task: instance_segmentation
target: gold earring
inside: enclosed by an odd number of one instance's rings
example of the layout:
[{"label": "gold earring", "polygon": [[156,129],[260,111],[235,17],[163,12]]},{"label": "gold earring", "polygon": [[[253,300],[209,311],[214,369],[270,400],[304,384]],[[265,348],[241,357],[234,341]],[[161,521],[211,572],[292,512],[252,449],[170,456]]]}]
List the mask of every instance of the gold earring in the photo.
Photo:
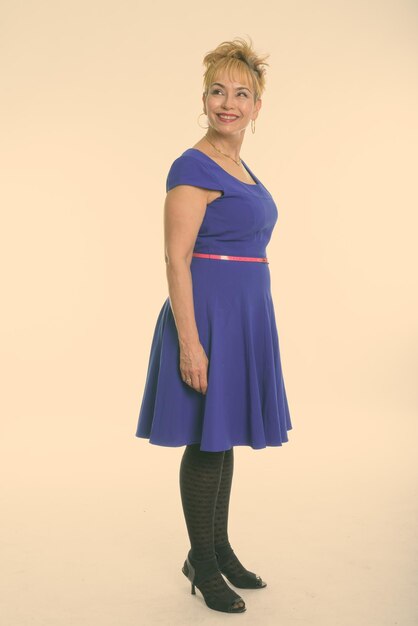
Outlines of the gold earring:
[{"label": "gold earring", "polygon": [[253,120],[255,119],[251,120],[251,128],[253,135],[255,132],[255,120]]},{"label": "gold earring", "polygon": [[[198,116],[198,120],[197,122],[200,127],[205,129],[209,128],[209,123],[208,126],[201,126],[199,122],[199,119],[201,115],[205,115],[205,113],[203,112]],[[208,118],[207,121],[208,123]]]}]

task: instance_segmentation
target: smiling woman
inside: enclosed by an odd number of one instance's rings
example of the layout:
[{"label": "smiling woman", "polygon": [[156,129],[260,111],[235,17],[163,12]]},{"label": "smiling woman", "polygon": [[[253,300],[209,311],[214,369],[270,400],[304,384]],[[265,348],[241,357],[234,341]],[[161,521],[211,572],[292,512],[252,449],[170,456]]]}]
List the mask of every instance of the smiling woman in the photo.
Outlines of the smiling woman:
[{"label": "smiling woman", "polygon": [[172,163],[166,179],[165,224],[165,254],[169,294],[160,311],[155,327],[136,435],[161,446],[185,446],[180,466],[180,487],[183,508],[191,547],[181,570],[192,584],[192,594],[197,585],[210,609],[227,612],[241,612],[246,609],[244,600],[226,584],[221,573],[237,588],[262,588],[267,585],[260,577],[242,565],[229,542],[227,525],[235,446],[240,445],[256,449],[284,445],[292,426],[282,370],[274,307],[270,289],[270,273],[266,249],[278,217],[277,207],[269,191],[239,155],[247,126],[254,128],[262,104],[261,95],[264,89],[264,58],[257,56],[250,45],[239,38],[231,42],[224,42],[203,58],[206,65],[202,102],[208,121],[207,132],[192,146],[183,151]]},{"label": "smiling woman", "polygon": [[[223,42],[215,50],[208,53],[204,58],[204,63],[207,67],[204,82],[204,111],[207,115],[209,126],[213,125],[215,119],[224,126],[230,126],[236,131],[238,127],[243,132],[250,121],[254,132],[255,119],[261,106],[261,95],[264,90],[265,86],[265,59],[257,56],[246,42],[242,42],[241,49],[231,47],[229,42]],[[239,165],[239,161],[235,158],[235,162]]]},{"label": "smiling woman", "polygon": [[226,87],[221,83],[216,83],[215,80],[221,72],[226,71],[228,77],[235,76],[239,82],[242,79],[241,85],[237,85],[237,89],[245,89],[253,95],[254,103],[260,98],[265,89],[266,80],[265,77],[265,66],[270,65],[265,61],[269,55],[260,56],[253,50],[252,45],[239,38],[232,42],[227,41],[222,43],[214,50],[207,53],[202,61],[207,68],[204,79],[204,88],[207,93],[211,85],[217,84],[224,88]]}]

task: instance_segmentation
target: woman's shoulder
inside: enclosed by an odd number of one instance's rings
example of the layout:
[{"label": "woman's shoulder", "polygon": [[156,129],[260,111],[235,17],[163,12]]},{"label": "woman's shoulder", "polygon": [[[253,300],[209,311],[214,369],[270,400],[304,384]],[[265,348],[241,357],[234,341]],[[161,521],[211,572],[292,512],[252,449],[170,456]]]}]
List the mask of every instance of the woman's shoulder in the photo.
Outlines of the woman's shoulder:
[{"label": "woman's shoulder", "polygon": [[188,148],[173,160],[170,167],[167,175],[166,186],[167,191],[173,187],[180,184],[188,184],[213,189],[221,189],[216,172],[210,165],[210,163],[199,156],[199,151],[192,148]]},{"label": "woman's shoulder", "polygon": [[207,169],[207,166],[210,165],[210,158],[201,151],[197,149],[193,148],[187,148],[172,161],[172,165],[177,163],[182,164],[187,164],[191,166],[199,167],[203,167],[203,169]]}]

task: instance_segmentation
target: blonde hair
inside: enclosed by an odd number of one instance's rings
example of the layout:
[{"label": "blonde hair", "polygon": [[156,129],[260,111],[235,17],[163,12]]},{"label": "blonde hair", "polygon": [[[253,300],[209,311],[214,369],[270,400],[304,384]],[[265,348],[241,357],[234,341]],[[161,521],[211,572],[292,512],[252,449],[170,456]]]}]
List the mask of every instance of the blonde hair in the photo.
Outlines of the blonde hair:
[{"label": "blonde hair", "polygon": [[254,94],[254,102],[262,95],[265,89],[265,66],[270,65],[264,61],[271,55],[267,54],[261,56],[256,54],[253,48],[251,39],[248,35],[249,43],[242,38],[238,37],[231,41],[225,41],[218,45],[214,50],[207,53],[203,59],[203,63],[206,67],[204,74],[204,92],[206,97],[210,86],[220,71],[226,70],[230,79],[233,74],[240,80],[245,76],[253,86]]}]

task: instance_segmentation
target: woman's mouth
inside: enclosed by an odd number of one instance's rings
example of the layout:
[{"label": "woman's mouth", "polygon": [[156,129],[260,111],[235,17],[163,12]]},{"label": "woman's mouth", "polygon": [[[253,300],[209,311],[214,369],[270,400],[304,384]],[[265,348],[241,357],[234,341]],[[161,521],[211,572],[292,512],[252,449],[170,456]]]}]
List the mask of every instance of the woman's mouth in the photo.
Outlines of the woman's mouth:
[{"label": "woman's mouth", "polygon": [[238,119],[238,116],[226,114],[217,114],[218,117],[222,122],[227,123],[231,123]]}]

